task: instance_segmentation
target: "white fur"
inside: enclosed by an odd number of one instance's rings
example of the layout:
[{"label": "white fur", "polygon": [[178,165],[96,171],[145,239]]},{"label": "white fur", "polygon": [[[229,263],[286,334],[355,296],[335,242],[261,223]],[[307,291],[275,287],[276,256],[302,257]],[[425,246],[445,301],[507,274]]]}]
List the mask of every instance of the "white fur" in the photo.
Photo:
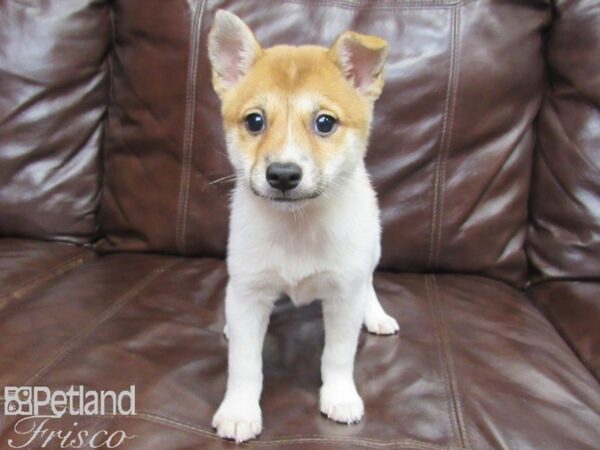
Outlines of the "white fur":
[{"label": "white fur", "polygon": [[350,423],[359,421],[363,415],[363,404],[353,381],[353,364],[360,327],[363,322],[369,331],[378,334],[392,334],[399,330],[397,322],[382,310],[372,286],[372,275],[380,255],[380,227],[378,205],[361,158],[341,181],[318,198],[306,201],[301,209],[290,211],[276,208],[271,201],[255,196],[244,183],[238,183],[233,195],[228,259],[229,279],[226,296],[226,315],[229,344],[229,375],[226,395],[212,422],[220,436],[242,442],[257,436],[262,428],[259,400],[262,388],[262,346],[273,302],[284,293],[298,306],[320,298],[323,302],[325,333],[325,346],[322,358],[322,386],[320,394],[320,409],[326,415],[337,422]]}]

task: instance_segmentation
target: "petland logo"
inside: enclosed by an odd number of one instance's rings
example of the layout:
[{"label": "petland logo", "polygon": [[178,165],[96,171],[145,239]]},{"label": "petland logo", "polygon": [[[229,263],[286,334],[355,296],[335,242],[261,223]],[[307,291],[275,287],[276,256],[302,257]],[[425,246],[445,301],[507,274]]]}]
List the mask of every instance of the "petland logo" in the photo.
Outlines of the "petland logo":
[{"label": "petland logo", "polygon": [[51,390],[47,387],[41,386],[24,387],[8,386],[4,387],[4,416],[25,416],[17,421],[14,426],[14,431],[19,437],[18,439],[8,438],[8,445],[12,448],[25,448],[37,441],[40,443],[39,448],[46,448],[51,442],[54,446],[58,443],[61,448],[116,448],[128,439],[132,439],[136,435],[127,435],[125,431],[117,430],[110,433],[106,430],[99,430],[91,433],[84,429],[78,429],[78,421],[73,421],[69,430],[51,430],[52,420],[61,418],[66,414],[70,416],[135,415],[135,386],[131,385],[129,389],[118,393],[110,390],[104,391],[85,390],[83,386],[72,386],[67,390]]}]

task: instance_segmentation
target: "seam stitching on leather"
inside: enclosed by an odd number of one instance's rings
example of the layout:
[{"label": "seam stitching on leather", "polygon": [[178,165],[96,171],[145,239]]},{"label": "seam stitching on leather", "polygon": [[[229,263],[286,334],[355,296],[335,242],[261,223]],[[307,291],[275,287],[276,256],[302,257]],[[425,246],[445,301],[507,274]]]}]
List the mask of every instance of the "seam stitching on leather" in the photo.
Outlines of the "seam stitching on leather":
[{"label": "seam stitching on leather", "polygon": [[[443,386],[444,392],[444,398],[447,409],[446,421],[447,429],[450,433],[452,441],[456,440],[457,433],[452,413],[453,408],[449,386],[450,385],[443,355],[442,346],[443,346],[439,322],[437,318],[435,302],[433,298],[432,275],[425,276],[425,282],[426,294],[434,329],[436,344],[436,351],[440,368],[439,377],[438,376],[440,382]],[[455,448],[453,444],[451,448]]]},{"label": "seam stitching on leather", "polygon": [[429,251],[429,267],[433,269],[438,263],[441,244],[441,237],[442,221],[441,216],[443,212],[440,208],[442,202],[443,192],[443,183],[445,183],[446,158],[450,140],[450,133],[449,129],[452,124],[454,113],[456,89],[456,70],[457,64],[456,51],[458,43],[457,31],[459,26],[458,17],[458,8],[454,7],[451,11],[451,28],[450,51],[447,86],[444,104],[444,110],[442,122],[442,128],[438,153],[435,161],[433,194],[432,217]]},{"label": "seam stitching on leather", "polygon": [[440,299],[435,275],[431,275],[431,282],[433,289],[433,299],[437,313],[436,318],[439,323],[439,329],[441,336],[443,354],[447,371],[450,392],[451,394],[451,402],[454,414],[453,417],[456,422],[458,432],[459,444],[459,448],[466,450],[470,449],[470,442],[465,423],[460,399],[458,386],[448,332],[444,317],[442,305]]},{"label": "seam stitching on leather", "polygon": [[192,112],[190,126],[191,124],[191,129],[189,137],[188,165],[185,194],[184,210],[182,220],[182,241],[184,253],[186,248],[186,243],[189,200],[189,195],[191,176],[192,152],[194,139],[196,102],[197,92],[197,73],[199,58],[199,41],[200,39],[206,1],[207,0],[203,0],[200,6],[200,10],[196,34],[197,48],[195,52],[196,59],[195,60],[193,74],[193,87],[191,99]]},{"label": "seam stitching on leather", "polygon": [[[9,288],[4,292],[0,294],[0,300],[4,300],[8,297],[13,296],[19,291],[25,291],[19,294],[21,294],[36,287],[52,280],[79,265],[78,262],[83,263],[84,260],[92,256],[94,254],[86,250],[87,251],[82,251],[67,259],[61,261],[47,270],[34,276],[15,286]],[[85,257],[87,253],[89,256]]]},{"label": "seam stitching on leather", "polygon": [[189,129],[190,102],[189,100],[192,78],[193,67],[196,45],[196,26],[199,9],[197,7],[193,12],[190,30],[190,49],[188,55],[188,67],[187,71],[185,107],[184,122],[184,132],[182,145],[180,183],[178,195],[178,201],[176,223],[176,234],[175,238],[177,248],[181,253],[183,244],[181,237],[181,223],[185,184],[186,172],[186,167],[187,145]]},{"label": "seam stitching on leather", "polygon": [[[289,445],[312,442],[313,443],[344,444],[351,443],[357,445],[368,447],[381,447],[388,448],[392,447],[409,449],[413,448],[421,450],[450,450],[446,447],[411,439],[403,439],[386,441],[367,438],[353,437],[345,438],[345,437],[313,435],[293,437],[291,436],[278,439],[253,441],[246,445],[255,446],[262,446]],[[160,424],[207,437],[216,440],[223,440],[217,434],[211,431],[173,419],[151,413],[142,411],[138,411],[135,416],[118,416],[119,418],[138,419]]]},{"label": "seam stitching on leather", "polygon": [[116,301],[109,306],[79,333],[68,342],[57,352],[50,356],[30,378],[20,385],[23,386],[29,386],[60,360],[63,359],[98,328],[103,323],[112,317],[126,305],[161,274],[168,270],[180,261],[176,260],[163,264],[155,269],[118,297]]},{"label": "seam stitching on leather", "polygon": [[441,160],[442,167],[440,172],[439,191],[438,232],[436,246],[436,253],[434,257],[436,265],[439,264],[439,258],[441,249],[442,235],[443,232],[442,219],[444,212],[444,202],[445,200],[444,189],[446,182],[446,172],[448,155],[450,151],[452,143],[452,136],[458,87],[459,72],[460,60],[459,56],[460,50],[461,28],[461,23],[460,8],[453,9],[453,36],[452,40],[453,44],[452,85],[452,90],[450,100],[449,114],[446,132],[446,137],[445,146]]},{"label": "seam stitching on leather", "polygon": [[184,122],[184,137],[182,147],[182,154],[180,184],[178,199],[176,230],[176,245],[178,250],[181,254],[185,254],[186,240],[186,235],[187,215],[189,195],[189,187],[191,175],[191,164],[193,144],[193,136],[195,116],[195,103],[197,80],[198,53],[200,32],[205,3],[205,0],[203,0],[200,6],[195,9],[192,21],[190,37],[190,45],[188,69],[186,88],[186,106]]},{"label": "seam stitching on leather", "polygon": [[91,245],[95,250],[100,240],[106,238],[100,230],[98,225],[104,220],[101,220],[101,211],[105,193],[105,185],[108,190],[107,179],[107,148],[110,141],[111,115],[114,111],[115,101],[116,96],[114,90],[114,85],[115,73],[113,60],[116,52],[116,38],[117,28],[116,17],[114,9],[114,4],[111,3],[107,5],[110,18],[110,40],[105,57],[107,69],[106,68],[107,84],[105,116],[103,122],[103,129],[101,143],[100,156],[101,160],[99,165],[100,179],[98,209],[96,212],[96,220],[98,224],[96,231],[96,237],[99,239]]}]

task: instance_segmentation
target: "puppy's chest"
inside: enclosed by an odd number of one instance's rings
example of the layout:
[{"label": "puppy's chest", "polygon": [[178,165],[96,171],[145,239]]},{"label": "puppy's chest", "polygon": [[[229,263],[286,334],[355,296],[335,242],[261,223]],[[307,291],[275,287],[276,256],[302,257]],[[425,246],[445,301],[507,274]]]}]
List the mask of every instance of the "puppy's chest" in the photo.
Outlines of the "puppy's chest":
[{"label": "puppy's chest", "polygon": [[284,288],[283,293],[289,296],[292,302],[298,306],[307,304],[315,300],[327,298],[339,291],[339,279],[334,273],[328,272],[324,272],[305,277],[293,284],[289,284]]},{"label": "puppy's chest", "polygon": [[376,214],[368,214],[370,208],[365,207],[361,212],[367,214],[355,215],[357,211],[345,211],[323,214],[306,215],[297,221],[290,217],[267,214],[257,214],[251,215],[245,204],[238,204],[242,209],[234,210],[228,257],[228,266],[230,275],[247,284],[254,290],[274,297],[286,293],[297,305],[336,295],[350,279],[367,276],[372,272],[378,234]]},{"label": "puppy's chest", "polygon": [[345,257],[343,250],[337,243],[329,241],[319,243],[309,242],[298,239],[274,246],[265,254],[263,270],[259,277],[265,280],[269,280],[282,294],[288,295],[295,304],[299,305],[308,303],[316,299],[320,299],[331,294],[339,288],[339,279],[346,270]]},{"label": "puppy's chest", "polygon": [[340,244],[329,241],[325,241],[318,243],[298,238],[291,238],[271,245],[264,254],[264,268],[274,273],[286,283],[291,285],[296,284],[305,279],[322,274],[340,270],[344,264],[344,256]]}]

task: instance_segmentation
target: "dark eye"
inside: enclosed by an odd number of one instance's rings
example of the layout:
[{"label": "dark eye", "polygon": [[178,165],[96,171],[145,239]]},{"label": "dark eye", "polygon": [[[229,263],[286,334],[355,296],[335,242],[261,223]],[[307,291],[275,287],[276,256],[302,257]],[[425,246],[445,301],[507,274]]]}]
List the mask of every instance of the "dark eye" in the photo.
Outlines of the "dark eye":
[{"label": "dark eye", "polygon": [[326,114],[320,114],[316,119],[314,125],[315,131],[319,134],[325,136],[331,134],[335,129],[338,123],[336,119],[330,115]]},{"label": "dark eye", "polygon": [[265,127],[265,121],[263,116],[259,113],[254,112],[249,114],[245,116],[244,120],[247,128],[251,133],[258,133],[262,131]]}]

